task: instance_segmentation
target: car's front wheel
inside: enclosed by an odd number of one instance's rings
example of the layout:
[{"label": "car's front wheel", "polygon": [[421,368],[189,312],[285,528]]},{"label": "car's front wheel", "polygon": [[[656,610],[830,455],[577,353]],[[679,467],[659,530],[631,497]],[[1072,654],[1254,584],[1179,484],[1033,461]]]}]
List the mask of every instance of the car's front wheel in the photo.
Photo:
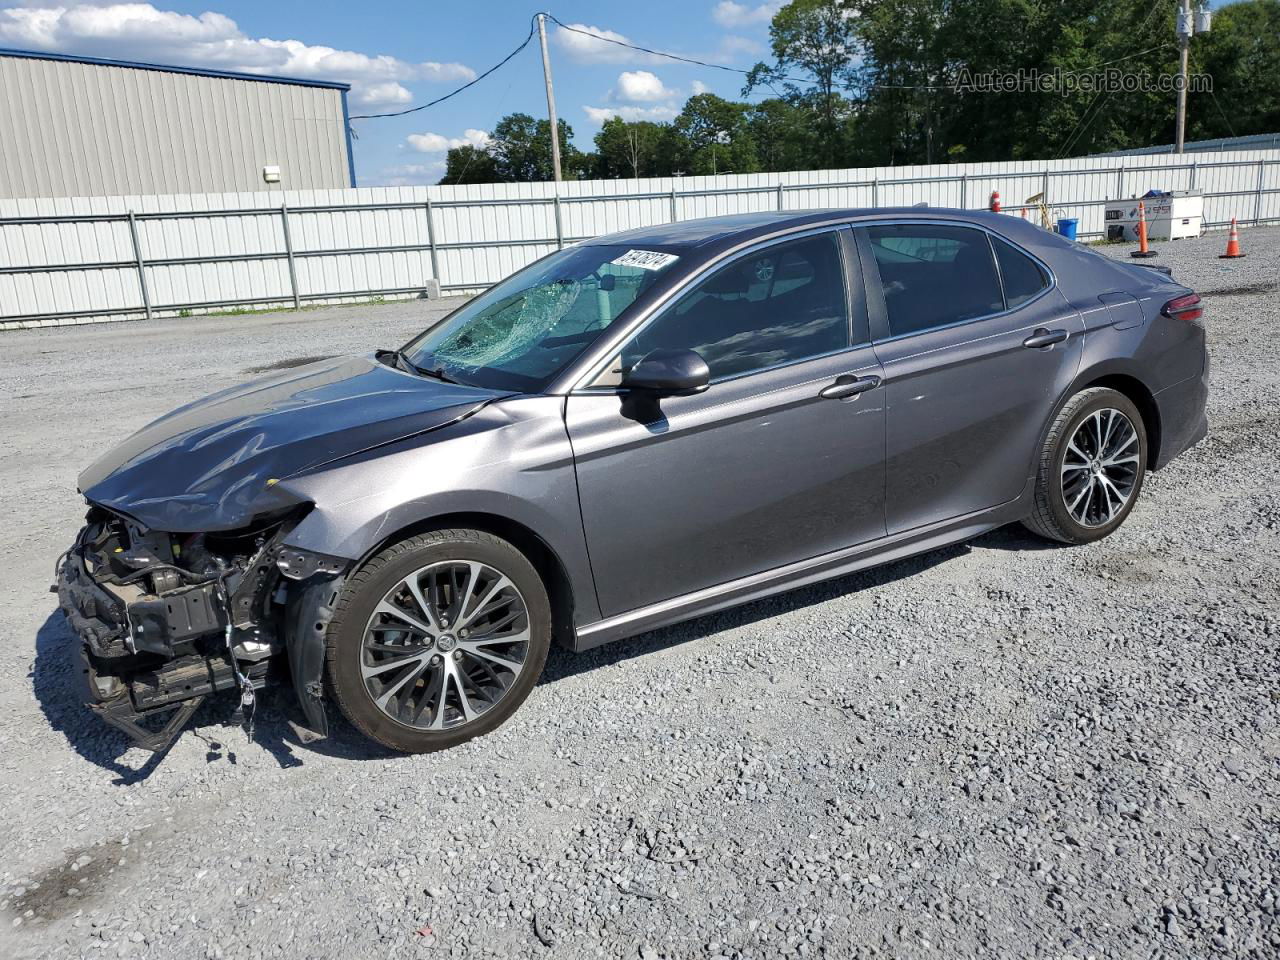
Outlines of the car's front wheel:
[{"label": "car's front wheel", "polygon": [[536,570],[515,546],[489,533],[473,530],[437,530],[412,537],[375,555],[349,580],[342,593],[328,631],[327,668],[332,693],[342,712],[363,734],[394,750],[418,753],[446,749],[491,731],[507,719],[526,700],[544,665],[551,639],[551,614],[546,590]]},{"label": "car's front wheel", "polygon": [[1084,544],[1104,538],[1120,526],[1131,512],[1142,487],[1148,454],[1146,429],[1140,412],[1126,396],[1110,388],[1094,387],[1079,392],[1066,403],[1049,430],[1041,454],[1036,484],[1034,513],[1022,522],[1033,532],[1061,543]]}]

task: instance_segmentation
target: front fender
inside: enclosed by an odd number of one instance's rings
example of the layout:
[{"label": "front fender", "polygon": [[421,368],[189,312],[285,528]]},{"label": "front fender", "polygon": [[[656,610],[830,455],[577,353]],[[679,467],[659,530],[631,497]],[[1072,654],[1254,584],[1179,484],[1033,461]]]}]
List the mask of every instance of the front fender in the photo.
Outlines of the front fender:
[{"label": "front fender", "polygon": [[600,618],[582,526],[572,451],[563,420],[563,397],[540,396],[515,398],[491,404],[472,417],[437,431],[281,484],[316,506],[286,537],[285,546],[360,561],[405,529],[451,513],[484,514],[519,524],[534,532],[558,558],[571,584],[578,623]]}]

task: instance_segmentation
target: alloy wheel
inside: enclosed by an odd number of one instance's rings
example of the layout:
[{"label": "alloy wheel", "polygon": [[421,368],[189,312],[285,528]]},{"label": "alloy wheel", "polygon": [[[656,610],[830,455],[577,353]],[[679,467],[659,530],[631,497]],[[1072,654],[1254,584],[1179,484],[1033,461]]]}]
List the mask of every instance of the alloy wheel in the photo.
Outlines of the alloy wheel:
[{"label": "alloy wheel", "polygon": [[366,627],[360,654],[365,689],[378,709],[395,721],[421,730],[451,730],[480,718],[503,699],[524,669],[531,637],[528,609],[524,598],[510,578],[489,564],[465,560],[450,560],[426,565],[398,582],[377,605]]},{"label": "alloy wheel", "polygon": [[1121,514],[1132,497],[1138,480],[1140,446],[1136,429],[1127,415],[1119,410],[1108,407],[1092,412],[1079,424],[1067,445],[1061,470],[1062,493],[1068,512],[1077,523],[1092,528],[1104,526]]}]

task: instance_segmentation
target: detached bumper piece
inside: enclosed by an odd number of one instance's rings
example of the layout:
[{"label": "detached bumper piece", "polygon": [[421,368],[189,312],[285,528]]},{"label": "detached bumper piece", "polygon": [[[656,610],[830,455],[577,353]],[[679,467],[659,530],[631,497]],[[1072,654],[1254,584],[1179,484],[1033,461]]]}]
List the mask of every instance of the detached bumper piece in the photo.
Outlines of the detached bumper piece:
[{"label": "detached bumper piece", "polygon": [[[84,681],[87,706],[105,722],[126,734],[141,748],[157,752],[165,751],[208,695],[219,691],[236,689],[238,684],[235,669],[228,658],[207,657],[197,654],[141,667],[123,680],[118,674],[103,674],[86,647],[80,647],[81,674]],[[268,663],[263,661],[248,666],[246,674],[256,688],[265,685]],[[102,694],[109,691],[112,695],[103,699]]]}]

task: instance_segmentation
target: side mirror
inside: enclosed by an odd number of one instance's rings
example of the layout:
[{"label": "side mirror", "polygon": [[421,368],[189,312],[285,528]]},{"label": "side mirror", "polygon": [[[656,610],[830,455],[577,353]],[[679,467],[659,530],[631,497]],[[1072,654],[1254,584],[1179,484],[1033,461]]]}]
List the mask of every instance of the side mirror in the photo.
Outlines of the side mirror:
[{"label": "side mirror", "polygon": [[685,395],[699,393],[706,389],[710,380],[710,370],[705,360],[694,350],[675,350],[657,349],[647,354],[624,374],[620,385],[623,389],[645,391],[658,395]]}]

